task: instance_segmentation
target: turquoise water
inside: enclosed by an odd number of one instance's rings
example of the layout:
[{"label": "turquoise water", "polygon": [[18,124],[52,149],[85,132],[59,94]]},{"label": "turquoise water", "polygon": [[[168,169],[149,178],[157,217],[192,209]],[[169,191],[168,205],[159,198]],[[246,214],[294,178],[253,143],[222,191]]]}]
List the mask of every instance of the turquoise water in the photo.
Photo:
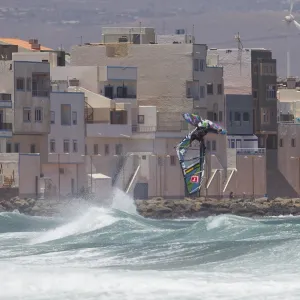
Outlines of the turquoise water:
[{"label": "turquoise water", "polygon": [[201,299],[205,300],[224,299],[290,299],[300,299],[300,267],[300,218],[290,217],[259,219],[255,220],[233,216],[219,216],[196,220],[153,220],[145,219],[137,215],[131,205],[127,207],[116,205],[110,209],[90,207],[77,214],[63,218],[46,218],[25,216],[17,213],[0,213],[0,299],[29,300],[62,300],[67,299],[98,300],[157,299],[166,300],[173,299],[188,300]]}]

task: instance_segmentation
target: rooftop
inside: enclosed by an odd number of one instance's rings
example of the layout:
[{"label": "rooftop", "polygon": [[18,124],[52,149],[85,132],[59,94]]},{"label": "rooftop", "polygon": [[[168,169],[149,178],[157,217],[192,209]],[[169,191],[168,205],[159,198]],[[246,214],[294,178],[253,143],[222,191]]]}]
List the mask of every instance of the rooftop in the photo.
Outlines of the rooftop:
[{"label": "rooftop", "polygon": [[[21,48],[23,48],[27,50],[35,50],[33,49],[32,48],[32,44],[28,41],[23,40],[14,38],[1,38],[0,36],[0,44],[7,44],[19,46]],[[42,46],[40,46],[40,50],[46,50],[52,51],[53,49]]]}]

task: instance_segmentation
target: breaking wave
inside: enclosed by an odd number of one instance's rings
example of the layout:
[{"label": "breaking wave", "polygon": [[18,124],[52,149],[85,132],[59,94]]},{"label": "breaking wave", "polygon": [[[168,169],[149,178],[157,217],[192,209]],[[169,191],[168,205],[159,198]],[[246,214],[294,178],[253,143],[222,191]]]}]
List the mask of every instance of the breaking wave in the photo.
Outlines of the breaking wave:
[{"label": "breaking wave", "polygon": [[251,219],[229,215],[224,215],[195,220],[154,220],[142,218],[136,212],[132,201],[121,193],[115,196],[112,208],[89,207],[72,217],[60,218],[31,217],[15,213],[0,213],[0,299],[81,299],[266,299],[298,299],[300,288],[297,279],[300,273],[296,267],[300,262],[300,218],[294,217]]}]

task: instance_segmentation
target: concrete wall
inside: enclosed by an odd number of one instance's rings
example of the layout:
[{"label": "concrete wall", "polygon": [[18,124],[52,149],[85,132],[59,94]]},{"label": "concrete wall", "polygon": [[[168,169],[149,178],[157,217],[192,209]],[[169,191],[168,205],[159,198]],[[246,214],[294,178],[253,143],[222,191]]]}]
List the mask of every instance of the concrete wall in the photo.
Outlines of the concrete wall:
[{"label": "concrete wall", "polygon": [[88,65],[80,66],[53,67],[51,69],[51,80],[55,82],[61,80],[69,80],[75,78],[79,80],[79,85],[86,89],[98,94],[99,92],[99,84],[101,76],[103,76],[103,79],[106,79],[106,67],[93,66],[93,64]]},{"label": "concrete wall", "polygon": [[[82,187],[86,187],[87,183],[86,175],[85,170],[85,164],[84,163],[80,164],[43,164],[42,169],[45,178],[50,178],[53,184],[56,189],[57,197],[60,189],[60,194],[64,196],[72,192],[72,178],[74,181],[74,192],[79,191]],[[64,174],[59,174],[59,168],[64,169]]]},{"label": "concrete wall", "polygon": [[49,62],[51,67],[53,67],[57,66],[57,53],[55,52],[39,52],[33,51],[35,52],[21,52],[13,53],[12,56],[12,60],[15,61],[25,61],[38,62],[42,62],[42,60],[45,60]]},{"label": "concrete wall", "polygon": [[[278,130],[278,138],[279,142],[278,149],[278,169],[283,175],[292,187],[300,194],[300,158],[299,160],[300,146],[299,138],[300,136],[300,128],[299,124],[280,123]],[[294,140],[294,142],[291,141]]]},{"label": "concrete wall", "polygon": [[[54,153],[64,154],[64,140],[69,140],[69,145],[70,151],[68,155],[62,155],[60,162],[63,163],[83,163],[84,161],[83,156],[85,152],[85,132],[84,109],[84,94],[80,92],[76,93],[66,92],[56,92],[51,94],[50,98],[51,104],[51,111],[53,111],[55,116],[55,123],[51,125],[51,131],[48,137],[48,144],[50,148],[50,140],[55,140],[55,149]],[[61,104],[69,104],[71,107],[71,125],[61,125]],[[49,154],[48,161],[50,163],[57,163],[57,155]],[[73,112],[77,112],[77,124],[73,124]],[[73,143],[75,140],[77,143],[77,153],[73,148]],[[48,149],[49,153],[53,151],[49,148]]]},{"label": "concrete wall", "polygon": [[40,171],[41,167],[40,166],[40,154],[19,154],[19,191],[20,197],[37,197],[40,192],[40,176],[41,172]]},{"label": "concrete wall", "polygon": [[265,195],[267,191],[266,180],[266,157],[263,155],[237,155],[236,164],[237,172],[237,177],[236,190],[234,193],[237,195],[241,195],[244,193],[249,196],[255,195],[256,196],[261,196]]}]

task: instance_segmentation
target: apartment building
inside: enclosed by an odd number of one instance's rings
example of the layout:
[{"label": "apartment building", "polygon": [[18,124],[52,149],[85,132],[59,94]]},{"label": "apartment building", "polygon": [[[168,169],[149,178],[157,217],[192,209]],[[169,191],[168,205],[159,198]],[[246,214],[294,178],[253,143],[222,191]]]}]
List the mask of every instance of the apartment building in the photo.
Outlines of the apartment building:
[{"label": "apartment building", "polygon": [[253,112],[253,100],[252,95],[230,94],[226,94],[225,97],[226,106],[227,132],[227,138],[228,148],[234,149],[239,148],[258,148],[258,138],[254,135]]},{"label": "apartment building", "polygon": [[37,153],[41,153],[41,160],[46,161],[47,136],[50,130],[49,118],[50,116],[50,68],[49,63],[45,62],[10,61],[2,62],[1,82],[2,98],[2,107],[0,115],[1,128],[5,130],[1,133],[2,138],[1,145],[1,152],[11,153],[12,152]]},{"label": "apartment building", "polygon": [[80,92],[64,92],[56,91],[54,87],[50,95],[50,117],[51,129],[48,138],[48,161],[42,165],[43,178],[51,185],[51,189],[56,191],[56,194],[61,195],[73,194],[79,191],[86,186],[85,161],[84,157],[85,153],[85,133],[84,110],[84,93]]},{"label": "apartment building", "polygon": [[[224,70],[225,94],[252,95],[253,99],[253,115],[254,133],[259,139],[259,148],[277,149],[277,93],[276,82],[277,78],[276,71],[276,60],[272,58],[272,51],[264,49],[209,49],[208,59],[210,63],[223,66]],[[237,119],[239,117],[237,113]]]}]

